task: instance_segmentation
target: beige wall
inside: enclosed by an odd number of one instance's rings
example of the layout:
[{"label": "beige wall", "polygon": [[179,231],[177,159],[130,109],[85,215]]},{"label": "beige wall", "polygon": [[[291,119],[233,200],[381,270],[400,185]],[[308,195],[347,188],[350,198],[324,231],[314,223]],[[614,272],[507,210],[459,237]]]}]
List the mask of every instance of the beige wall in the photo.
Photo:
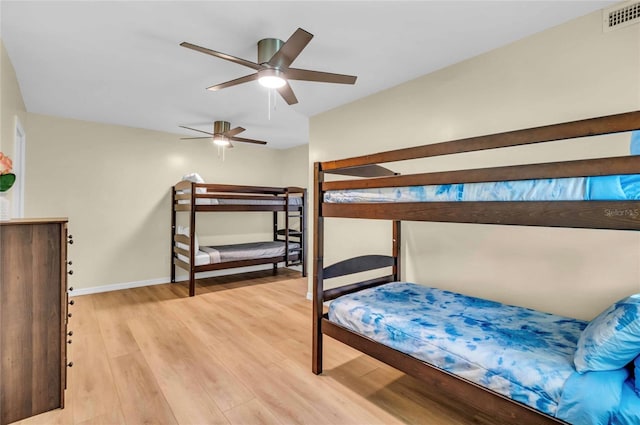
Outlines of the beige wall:
[{"label": "beige wall", "polygon": [[308,143],[300,146],[280,151],[282,154],[282,172],[283,176],[282,185],[290,186],[307,187],[308,181],[308,175],[307,177],[309,162],[308,156],[309,154],[309,148]]},{"label": "beige wall", "polygon": [[[640,109],[640,24],[602,34],[601,16],[598,12],[312,118],[310,124],[310,161],[335,159],[374,152]],[[403,223],[404,279],[585,319],[591,318],[612,301],[627,294],[640,291],[640,234],[629,232],[426,223]],[[403,172],[466,168],[611,155],[628,155],[629,135],[604,139],[504,149],[500,152],[467,154],[391,167]],[[389,252],[390,225],[385,222],[327,219],[325,264],[359,254]],[[373,237],[378,231],[383,237]]]},{"label": "beige wall", "polygon": [[[186,173],[197,172],[208,182],[236,184],[280,186],[305,182],[307,157],[305,148],[292,152],[239,144],[227,152],[224,161],[218,157],[216,147],[204,141],[180,141],[178,135],[34,114],[29,114],[26,210],[26,216],[69,216],[70,232],[76,240],[69,253],[75,273],[71,281],[76,288],[160,280],[169,276],[170,254],[170,188]],[[247,215],[227,213],[199,214],[198,229],[201,243],[223,243],[242,242],[271,237],[271,215],[267,213]],[[304,159],[302,175],[296,179],[288,173],[285,159]]]},{"label": "beige wall", "polygon": [[[2,40],[0,40],[0,110],[0,150],[11,158],[15,158],[14,150],[15,146],[15,125],[17,117],[22,124],[22,126],[26,126],[26,112],[25,107],[17,80],[14,68],[8,56]],[[13,190],[9,190],[5,195],[11,200],[13,196]],[[18,173],[20,171],[17,163],[14,163],[14,172]]]},{"label": "beige wall", "polygon": [[[170,210],[169,189],[186,173],[197,172],[208,182],[235,184],[283,186],[305,186],[307,182],[308,149],[306,145],[286,150],[278,150],[241,144],[226,152],[224,160],[219,157],[216,147],[202,141],[178,141],[178,135],[27,113],[13,67],[4,47],[0,41],[2,97],[0,150],[13,157],[15,116],[19,117],[27,133],[27,151],[25,217],[69,217],[69,227],[76,243],[70,247],[69,257],[73,262],[71,284],[79,289],[130,283],[158,282],[169,277]],[[271,238],[272,217],[269,213],[248,215],[228,213],[200,214],[198,222],[198,232],[202,243],[226,243],[243,242]],[[184,272],[178,270],[178,277],[184,277]],[[186,224],[186,216],[179,220]]]}]

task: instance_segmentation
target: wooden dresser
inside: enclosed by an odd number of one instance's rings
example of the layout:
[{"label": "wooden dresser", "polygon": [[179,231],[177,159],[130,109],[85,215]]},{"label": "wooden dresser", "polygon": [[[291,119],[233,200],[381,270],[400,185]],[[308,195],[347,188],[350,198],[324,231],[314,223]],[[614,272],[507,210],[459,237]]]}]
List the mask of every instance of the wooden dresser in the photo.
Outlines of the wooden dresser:
[{"label": "wooden dresser", "polygon": [[67,233],[67,218],[54,219],[33,219],[0,221],[0,425],[6,424],[50,410],[64,407],[64,391],[66,387],[68,298],[67,291],[67,243],[73,243]]}]

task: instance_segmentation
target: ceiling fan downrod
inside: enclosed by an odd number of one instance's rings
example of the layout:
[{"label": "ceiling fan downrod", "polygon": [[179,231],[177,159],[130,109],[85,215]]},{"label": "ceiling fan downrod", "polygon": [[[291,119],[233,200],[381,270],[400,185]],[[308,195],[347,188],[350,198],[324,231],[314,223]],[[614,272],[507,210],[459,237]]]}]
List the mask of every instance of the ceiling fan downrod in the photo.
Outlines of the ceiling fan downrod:
[{"label": "ceiling fan downrod", "polygon": [[228,132],[230,129],[230,122],[226,121],[215,121],[214,124],[213,134],[216,135],[222,134]]},{"label": "ceiling fan downrod", "polygon": [[266,38],[261,40],[257,43],[258,49],[258,55],[257,60],[258,64],[265,65],[269,62],[276,52],[278,52],[284,43],[282,40],[273,38]]}]

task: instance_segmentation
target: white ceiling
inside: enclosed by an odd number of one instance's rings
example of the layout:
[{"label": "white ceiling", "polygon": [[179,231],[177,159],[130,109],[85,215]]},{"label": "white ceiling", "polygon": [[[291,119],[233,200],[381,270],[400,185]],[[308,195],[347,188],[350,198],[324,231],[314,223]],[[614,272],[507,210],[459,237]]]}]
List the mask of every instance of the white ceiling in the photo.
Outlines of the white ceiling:
[{"label": "white ceiling", "polygon": [[[161,131],[191,136],[199,135],[177,127],[183,125],[210,131],[214,120],[225,120],[248,129],[239,136],[265,140],[275,149],[308,143],[308,117],[404,82],[610,5],[613,1],[257,1],[0,1],[1,37],[16,71],[27,111],[37,113]],[[251,69],[178,46],[184,41],[253,61],[257,59],[257,41],[263,38],[287,39],[299,26],[313,34],[314,38],[291,66],[359,76],[355,86],[295,81],[290,83],[300,103],[289,106],[278,95],[275,109],[269,111],[268,92],[255,81],[215,92],[204,90],[209,86],[250,74]]]}]

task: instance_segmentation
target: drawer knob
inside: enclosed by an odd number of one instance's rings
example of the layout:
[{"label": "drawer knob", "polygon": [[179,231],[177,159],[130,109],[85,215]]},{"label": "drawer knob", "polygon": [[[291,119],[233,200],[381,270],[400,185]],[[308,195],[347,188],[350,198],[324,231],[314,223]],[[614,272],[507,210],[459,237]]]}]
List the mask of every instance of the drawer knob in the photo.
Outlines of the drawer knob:
[{"label": "drawer knob", "polygon": [[73,331],[70,331],[66,334],[69,336],[73,336]]},{"label": "drawer knob", "polygon": [[74,271],[73,273],[73,270],[69,270],[68,273],[69,275],[73,275]]},{"label": "drawer knob", "polygon": [[72,261],[70,259],[67,263],[68,265],[72,265]]},{"label": "drawer knob", "polygon": [[73,301],[72,299],[70,302],[69,300],[69,305],[74,305],[75,303],[74,299]]},{"label": "drawer knob", "polygon": [[72,340],[70,339],[66,342],[69,344],[73,343],[72,342]]},{"label": "drawer knob", "polygon": [[69,287],[68,291],[70,291],[70,292],[74,290],[74,288],[73,287]]},{"label": "drawer knob", "polygon": [[70,319],[72,317],[72,313],[68,313],[68,315],[67,315]]},{"label": "drawer knob", "polygon": [[72,361],[68,363],[67,366],[69,367],[73,367],[73,362]]}]

